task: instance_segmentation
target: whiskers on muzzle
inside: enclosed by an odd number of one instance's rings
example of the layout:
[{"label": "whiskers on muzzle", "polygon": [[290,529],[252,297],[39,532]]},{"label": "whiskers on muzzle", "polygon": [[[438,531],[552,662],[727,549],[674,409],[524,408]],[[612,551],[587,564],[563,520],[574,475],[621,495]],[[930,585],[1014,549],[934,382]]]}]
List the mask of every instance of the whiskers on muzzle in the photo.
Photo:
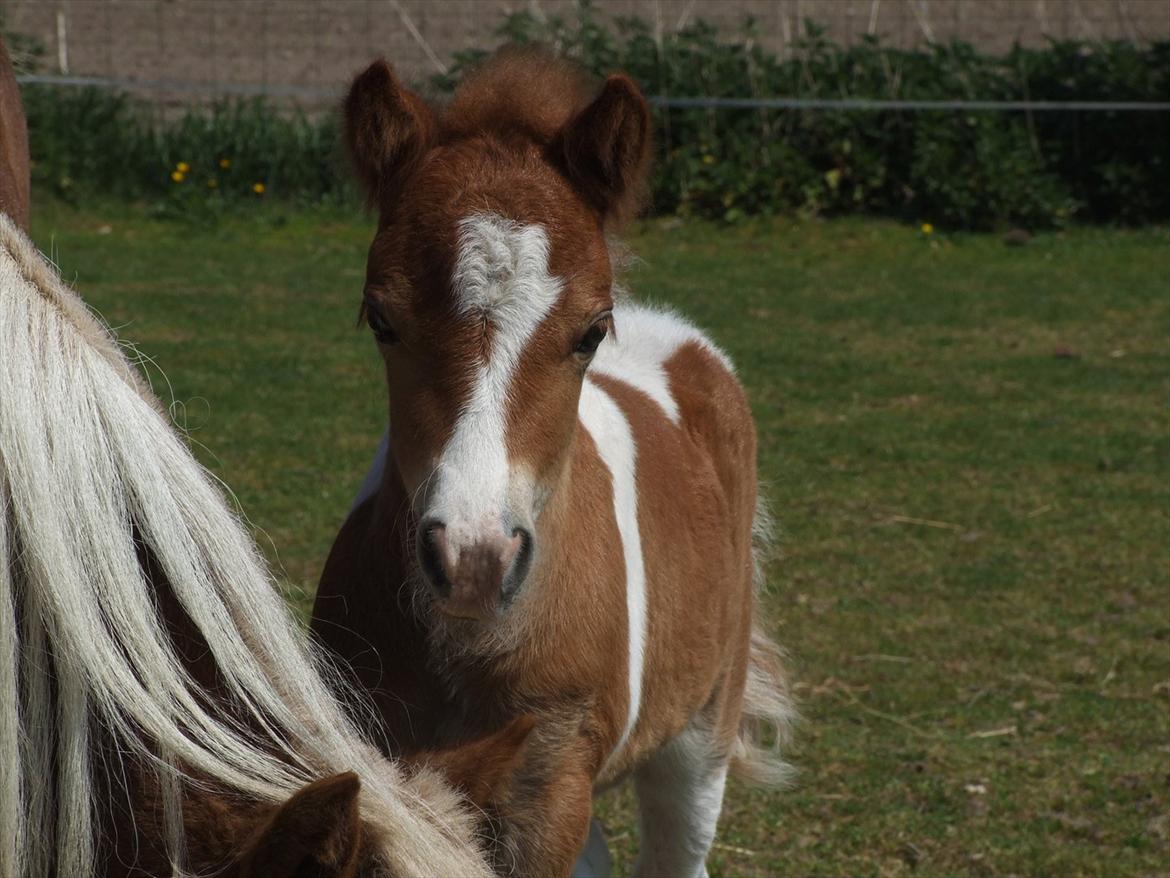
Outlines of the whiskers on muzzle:
[{"label": "whiskers on muzzle", "polygon": [[447,615],[465,619],[488,621],[506,612],[528,575],[536,548],[531,528],[513,525],[508,532],[503,526],[491,526],[474,530],[458,525],[450,526],[438,517],[428,517],[419,522],[416,552],[420,568],[434,595],[436,608]]}]

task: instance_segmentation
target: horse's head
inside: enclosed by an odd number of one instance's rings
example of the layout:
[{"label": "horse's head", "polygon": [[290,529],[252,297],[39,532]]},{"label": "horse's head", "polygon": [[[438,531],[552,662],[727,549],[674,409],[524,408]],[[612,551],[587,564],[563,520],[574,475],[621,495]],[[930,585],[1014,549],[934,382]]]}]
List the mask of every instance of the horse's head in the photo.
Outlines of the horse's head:
[{"label": "horse's head", "polygon": [[377,61],[356,78],[344,105],[347,144],[372,204],[379,208],[379,229],[370,249],[362,311],[386,363],[392,430],[391,453],[417,519],[419,562],[439,609],[449,615],[487,621],[506,610],[541,550],[537,536],[541,512],[562,477],[575,428],[579,393],[590,359],[614,326],[611,263],[605,233],[634,212],[643,186],[651,144],[648,104],[626,76],[613,75],[598,89],[570,65],[539,53],[503,53],[467,80],[446,109],[434,110],[400,84],[386,62]]}]

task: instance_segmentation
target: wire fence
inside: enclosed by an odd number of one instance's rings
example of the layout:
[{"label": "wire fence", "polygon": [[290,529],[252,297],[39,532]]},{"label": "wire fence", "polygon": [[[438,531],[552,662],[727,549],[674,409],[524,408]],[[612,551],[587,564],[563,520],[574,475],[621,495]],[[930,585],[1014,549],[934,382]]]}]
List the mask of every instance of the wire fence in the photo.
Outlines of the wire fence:
[{"label": "wire fence", "polygon": [[[755,109],[830,110],[874,112],[903,111],[1032,112],[1170,112],[1170,102],[1098,101],[1079,100],[1057,101],[918,100],[836,99],[774,97],[770,98],[697,97],[657,95],[648,98],[653,106],[676,109]],[[331,88],[259,83],[202,83],[163,79],[147,80],[114,79],[106,77],[23,74],[16,77],[21,84],[38,84],[62,87],[94,87],[129,91],[140,89],[152,91],[224,96],[297,98],[302,99],[337,98],[340,94],[339,87]]]},{"label": "wire fence", "polygon": [[[70,199],[94,191],[141,199],[177,216],[199,216],[264,198],[289,197],[305,204],[350,199],[351,191],[338,154],[336,109],[353,74],[380,54],[392,60],[402,78],[428,95],[447,92],[471,58],[464,49],[492,49],[505,11],[530,13],[511,22],[519,39],[541,39],[596,72],[622,67],[641,80],[658,109],[656,162],[649,188],[654,210],[724,220],[789,210],[922,217],[955,228],[986,228],[1008,222],[1026,229],[1059,225],[1071,218],[1141,223],[1170,218],[1166,155],[1170,155],[1170,95],[1164,92],[1166,47],[1144,44],[1170,38],[1170,0],[833,0],[596,0],[596,15],[567,0],[357,0],[329,3],[306,0],[106,0],[95,2],[0,0],[0,19],[10,46],[19,41],[30,63],[20,70],[39,185]],[[623,32],[614,15],[639,14],[642,28]],[[719,31],[686,26],[701,17],[715,18]],[[825,31],[800,23],[800,15],[818,17]],[[761,17],[750,29],[738,21],[749,11]],[[1072,41],[1046,47],[1044,34]],[[552,15],[582,16],[559,25]]]}]

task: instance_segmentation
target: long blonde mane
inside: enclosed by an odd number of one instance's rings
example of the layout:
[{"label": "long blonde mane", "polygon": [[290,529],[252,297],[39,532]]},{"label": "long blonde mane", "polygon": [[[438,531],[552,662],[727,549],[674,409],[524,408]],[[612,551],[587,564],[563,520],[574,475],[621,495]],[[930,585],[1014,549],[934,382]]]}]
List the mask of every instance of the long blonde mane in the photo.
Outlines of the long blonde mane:
[{"label": "long blonde mane", "polygon": [[[258,800],[277,803],[315,778],[355,770],[362,779],[362,815],[376,830],[380,864],[388,875],[488,875],[474,842],[471,824],[458,799],[430,774],[406,777],[373,748],[332,694],[333,675],[292,618],[246,530],[171,426],[112,337],[8,218],[0,213],[0,767],[0,875],[93,875],[99,859],[96,836],[103,804],[95,799],[95,728],[112,737],[119,751],[157,772],[171,829],[168,850],[177,874],[183,871],[182,791],[198,778]],[[155,557],[182,609],[205,639],[230,701],[246,721],[227,719],[186,670],[165,627],[136,550],[136,541]]]}]

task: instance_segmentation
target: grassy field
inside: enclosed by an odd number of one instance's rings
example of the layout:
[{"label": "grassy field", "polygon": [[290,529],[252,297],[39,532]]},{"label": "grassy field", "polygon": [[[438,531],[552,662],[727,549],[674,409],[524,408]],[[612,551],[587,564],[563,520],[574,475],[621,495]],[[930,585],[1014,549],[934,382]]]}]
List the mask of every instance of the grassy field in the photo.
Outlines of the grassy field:
[{"label": "grassy field", "polygon": [[[644,260],[628,278],[639,296],[674,304],[708,328],[738,361],[759,421],[762,469],[782,532],[766,602],[776,631],[790,653],[803,718],[791,756],[801,773],[787,793],[732,787],[711,864],[712,875],[1164,876],[1170,852],[1170,231],[1075,230],[1007,248],[997,236],[944,237],[885,222],[782,220],[729,229],[652,222],[636,228],[629,241]],[[385,402],[372,343],[354,326],[371,223],[359,216],[266,213],[209,228],[147,220],[125,205],[84,211],[40,203],[34,234],[84,296],[166,373],[178,415],[213,470],[233,488],[298,600],[308,595],[381,431]],[[630,796],[619,791],[598,806],[623,865],[634,850]]]}]

